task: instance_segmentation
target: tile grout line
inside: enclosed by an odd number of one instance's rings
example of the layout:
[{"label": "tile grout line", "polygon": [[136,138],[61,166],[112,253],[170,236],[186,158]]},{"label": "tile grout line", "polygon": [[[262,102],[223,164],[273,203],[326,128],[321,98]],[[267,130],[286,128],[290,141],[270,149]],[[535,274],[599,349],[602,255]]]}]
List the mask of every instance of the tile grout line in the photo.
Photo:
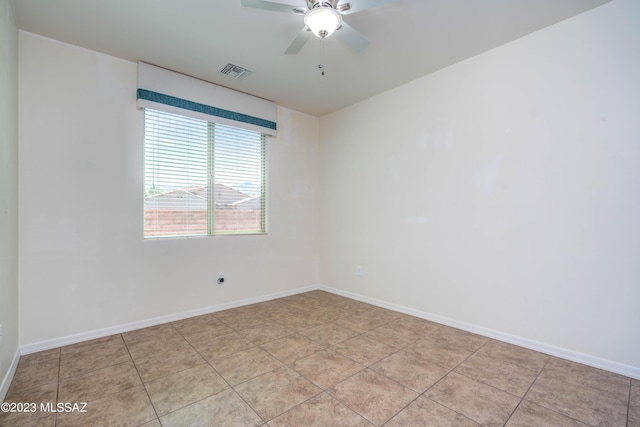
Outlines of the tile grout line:
[{"label": "tile grout line", "polygon": [[[60,392],[60,374],[61,370],[62,354],[62,348],[59,348],[58,361],[58,373],[57,377],[56,398],[56,403],[58,403]],[[54,417],[54,427],[57,427],[58,423],[58,415],[57,411]]]},{"label": "tile grout line", "polygon": [[[118,334],[122,340],[129,356],[138,376],[147,396],[156,416],[157,421],[162,424],[159,417],[158,412],[146,386],[146,385],[142,378],[137,365],[131,354],[129,347],[122,333]],[[144,423],[149,422],[154,420],[148,420]]]},{"label": "tile grout line", "polygon": [[633,382],[631,378],[629,378],[629,393],[627,403],[627,416],[626,425],[628,426],[630,425],[630,421],[631,401],[631,397]]},{"label": "tile grout line", "polygon": [[[299,330],[295,329],[293,333],[284,337],[279,338],[269,341],[270,342],[276,341],[283,338],[294,335],[299,335],[322,346],[321,349],[311,354],[301,358],[295,360],[290,363],[287,363],[265,349],[260,345],[256,346],[266,352],[275,359],[282,363],[282,367],[287,367],[289,369],[294,372],[300,377],[304,378],[304,379],[318,388],[320,392],[297,404],[290,408],[286,411],[274,417],[268,421],[265,421],[267,423],[280,416],[286,413],[291,411],[309,401],[325,393],[329,396],[342,404],[347,408],[362,418],[370,422],[368,419],[345,403],[340,400],[329,392],[328,388],[324,388],[315,383],[304,375],[297,371],[293,368],[292,364],[299,360],[302,360],[306,358],[311,357],[321,351],[329,350],[333,346],[325,346],[312,339],[301,334]],[[350,378],[365,370],[369,369],[369,366],[365,366],[354,360],[340,353],[336,352],[346,358],[364,367],[364,368],[342,380],[341,382],[345,381]],[[236,385],[237,386],[273,372],[281,367],[280,367],[267,372],[262,374],[243,382]],[[342,342],[364,335],[367,331],[363,333],[359,333],[356,331],[350,330],[359,335],[354,336],[340,342]],[[311,329],[324,324],[335,324],[331,321],[320,324],[312,327]],[[285,326],[278,321],[272,321],[282,326]],[[345,316],[342,317],[348,317],[352,314]],[[241,398],[243,397],[238,393]],[[260,418],[264,421],[264,418]],[[339,327],[339,325],[335,325]],[[345,329],[349,330],[348,328]]]},{"label": "tile grout line", "polygon": [[508,423],[512,416],[513,416],[520,406],[524,401],[530,390],[533,386],[548,364],[551,359],[551,356],[549,356],[544,365],[540,370],[533,381],[531,383],[516,406],[507,419],[506,418],[505,425]]},{"label": "tile grout line", "polygon": [[[549,355],[549,357],[545,363],[545,364],[538,374],[537,374],[535,379],[528,388],[527,391],[521,399],[521,400],[507,420],[507,423],[516,411],[524,401],[532,388],[544,370],[554,357]],[[557,410],[541,404],[541,402],[529,402],[539,406],[569,419],[589,426],[596,427],[584,421],[579,420],[567,414],[560,412]]]},{"label": "tile grout line", "polygon": [[[178,408],[163,415],[164,416],[174,412],[178,411],[202,401],[207,399],[215,395],[223,392],[228,389],[234,392],[256,415],[261,420],[266,424],[266,422],[245,399],[242,395],[235,390],[234,386],[230,384],[228,380],[215,368],[207,358],[194,347],[192,343],[187,340],[177,328],[172,324],[174,328],[200,357],[204,360],[206,365],[210,367],[227,384],[227,388],[198,400],[190,403],[182,407]],[[237,332],[232,328],[221,320],[214,316],[216,320],[220,321],[228,327]],[[158,419],[160,420],[160,416]]]},{"label": "tile grout line", "polygon": [[[416,340],[414,340],[412,344],[399,348],[381,341],[377,338],[364,335],[371,331],[395,322],[402,318],[400,317],[368,330],[361,333],[357,331],[351,330],[359,335],[357,335],[341,342],[344,342],[359,337],[364,337],[391,347],[397,348],[395,351],[368,365],[363,365],[365,368],[347,377],[338,383],[332,385],[332,387],[348,380],[361,372],[368,370],[376,374],[380,375],[404,388],[413,392],[417,393],[417,396],[395,413],[387,420],[382,424],[386,424],[403,411],[425,393],[416,392],[416,391],[385,375],[372,370],[371,367],[376,364],[387,359],[405,349],[425,336],[429,336],[441,328],[440,327],[425,334]],[[373,422],[365,417],[353,408],[330,393],[327,388],[326,392],[332,397],[354,412],[373,424]],[[348,356],[336,351],[339,354],[359,364],[361,364]]]},{"label": "tile grout line", "polygon": [[[467,357],[452,368],[444,375],[433,384],[421,393],[419,394],[418,398],[423,397],[443,407],[480,425],[480,422],[440,402],[434,400],[426,396],[425,394],[439,383],[450,374],[455,371],[456,368],[465,362],[473,355],[483,347],[487,345],[492,339],[488,339],[486,342],[477,349],[471,352]],[[434,365],[447,369],[440,365],[434,363]],[[440,330],[442,328],[439,328],[432,332]],[[456,372],[455,373],[459,375],[463,375]]]}]

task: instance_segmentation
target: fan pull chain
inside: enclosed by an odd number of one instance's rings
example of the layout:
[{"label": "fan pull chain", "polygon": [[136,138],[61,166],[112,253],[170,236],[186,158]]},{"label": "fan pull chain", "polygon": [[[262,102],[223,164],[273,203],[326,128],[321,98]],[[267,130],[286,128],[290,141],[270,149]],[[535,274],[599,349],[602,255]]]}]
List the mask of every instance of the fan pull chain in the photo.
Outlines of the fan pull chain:
[{"label": "fan pull chain", "polygon": [[319,65],[318,66],[318,67],[321,71],[321,75],[323,76],[325,75],[324,66],[324,51],[325,41],[323,37],[321,40],[321,60]]}]

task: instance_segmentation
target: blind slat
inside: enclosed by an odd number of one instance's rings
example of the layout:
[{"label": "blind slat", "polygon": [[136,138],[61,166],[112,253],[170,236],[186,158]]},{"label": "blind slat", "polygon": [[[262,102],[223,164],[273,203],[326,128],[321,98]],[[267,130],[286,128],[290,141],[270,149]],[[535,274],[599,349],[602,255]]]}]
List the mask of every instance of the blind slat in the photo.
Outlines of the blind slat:
[{"label": "blind slat", "polygon": [[265,231],[265,136],[260,133],[150,109],[145,109],[145,216],[145,237],[169,237],[214,234],[244,234]]}]

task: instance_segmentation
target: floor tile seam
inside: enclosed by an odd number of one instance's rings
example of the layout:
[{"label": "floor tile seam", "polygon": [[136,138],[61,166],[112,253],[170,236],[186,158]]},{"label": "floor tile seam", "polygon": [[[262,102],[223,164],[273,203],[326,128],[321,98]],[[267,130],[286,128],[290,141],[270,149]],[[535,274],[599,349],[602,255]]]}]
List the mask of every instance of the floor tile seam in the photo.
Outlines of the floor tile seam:
[{"label": "floor tile seam", "polygon": [[[30,385],[22,389],[19,387],[16,389],[22,393],[31,391],[31,390],[51,384],[56,383],[56,395],[55,399],[57,404],[58,399],[58,395],[60,384],[60,368],[59,355],[57,368],[56,379],[48,382],[38,383]],[[21,385],[16,380],[15,375],[14,377],[9,385],[5,399],[8,397],[10,398],[11,394],[15,393],[15,387]]]},{"label": "floor tile seam", "polygon": [[207,364],[217,373],[222,377],[218,371],[213,367],[208,359],[190,342],[185,338],[185,340],[188,344],[193,350],[197,354],[204,360],[206,364]]},{"label": "floor tile seam", "polygon": [[[460,375],[457,371],[454,371],[463,364],[480,349],[476,349],[478,350],[472,351],[461,361],[450,369],[437,363],[432,363],[435,365],[449,370],[438,382],[448,375],[453,372],[455,372]],[[462,348],[463,347],[454,346],[453,350],[465,350],[469,351],[468,349]],[[433,387],[435,384],[431,386]]]},{"label": "floor tile seam", "polygon": [[[49,362],[56,359],[60,360],[60,351],[62,347],[58,347],[53,349],[40,351],[38,352],[20,356],[18,362],[18,368],[30,367],[30,366]],[[29,362],[29,356],[44,352],[49,352],[53,350],[58,350],[58,355],[55,357],[51,357],[50,360],[48,359],[38,362]]]},{"label": "floor tile seam", "polygon": [[[53,381],[42,383],[37,384],[21,390],[20,388],[16,389],[21,393],[30,394],[32,393],[29,393],[36,389],[42,387],[47,386],[47,385],[56,383],[56,398],[57,400],[57,395],[58,381],[56,380],[57,381]],[[10,385],[7,395],[5,397],[5,402],[7,398],[12,398],[12,396],[10,396],[16,392],[13,389],[15,386],[13,382]]]},{"label": "floor tile seam", "polygon": [[[313,338],[306,335],[300,334],[307,338],[322,346],[325,346],[325,349],[328,349],[333,346],[353,338],[354,337],[351,337],[327,346],[316,339]],[[312,327],[311,329],[313,329]]]},{"label": "floor tile seam", "polygon": [[[337,385],[351,378],[359,373],[368,369],[368,367],[347,357],[336,352],[338,354],[363,367],[355,372],[342,379],[338,382],[331,385],[325,388],[320,385],[315,383],[312,379],[306,377],[307,376],[295,369],[292,365],[294,363],[305,358],[292,362],[292,364],[286,366],[316,386],[324,391],[328,392],[328,389]],[[374,372],[376,371],[371,371]]]},{"label": "floor tile seam", "polygon": [[[240,331],[254,327],[260,325],[258,324],[249,326],[237,327],[238,326],[235,327],[225,323],[225,325],[233,331],[233,333],[239,334],[242,335]],[[229,335],[227,334],[221,334],[224,335]]]},{"label": "floor tile seam", "polygon": [[[253,344],[261,348],[265,345],[272,343],[278,340],[290,337],[294,335],[299,335],[304,338],[311,340],[315,342],[314,340],[299,333],[301,332],[298,331],[294,331],[293,333],[274,339],[271,340],[260,344]],[[251,342],[253,343],[254,342],[245,337],[247,339]],[[268,350],[262,349],[266,351]],[[317,344],[321,345],[320,343]]]},{"label": "floor tile seam", "polygon": [[[87,409],[90,413],[90,407],[91,403],[99,402],[105,399],[138,387],[141,387],[144,391],[151,405],[154,410],[155,415],[155,419],[159,419],[158,418],[157,413],[154,406],[152,401],[143,383],[132,388],[127,389],[122,391],[101,396],[94,400],[87,402]],[[57,426],[58,416],[64,412],[56,412],[56,424]],[[153,421],[154,419],[150,419],[143,422],[143,424]]]},{"label": "floor tile seam", "polygon": [[[32,369],[32,367],[42,365],[49,363],[50,363],[55,359],[51,359],[51,360],[44,361],[36,363],[32,363],[27,365],[20,366],[19,362],[14,377],[14,379],[19,379],[19,377],[25,369]],[[58,359],[57,363],[59,368],[60,364],[60,360]]]},{"label": "floor tile seam", "polygon": [[[542,402],[532,400],[527,394],[521,401],[517,408],[519,408],[522,403],[527,403],[539,406],[547,410],[555,413],[561,416],[569,419],[578,423],[591,427],[599,427],[599,424],[592,424],[586,421],[578,419],[571,415],[560,411],[547,405]],[[512,417],[516,410],[514,410],[509,419]]]},{"label": "floor tile seam", "polygon": [[[620,400],[620,396],[617,396],[618,393],[602,388],[592,385],[588,385],[574,381],[564,378],[563,382],[571,386],[584,390],[588,391],[592,391],[598,394],[604,394],[616,401]],[[630,387],[629,389],[627,397],[630,398]],[[540,374],[544,372],[546,365],[541,371]],[[553,359],[555,357],[551,356],[549,360]],[[624,377],[630,380],[630,377]],[[563,360],[565,359],[555,358],[558,359]],[[628,403],[628,398],[626,402]]]},{"label": "floor tile seam", "polygon": [[188,370],[208,364],[208,362],[206,359],[199,355],[203,360],[193,366],[189,366],[178,368],[174,370],[172,370],[169,374],[165,374],[161,376],[156,377],[152,377],[153,379],[145,381],[145,380],[141,378],[144,385],[149,384],[156,381],[167,377],[171,375],[178,374]]},{"label": "floor tile seam", "polygon": [[633,386],[633,382],[631,378],[629,378],[629,390],[627,406],[627,414],[626,421],[627,425],[630,425],[631,407],[632,405],[631,398]]},{"label": "floor tile seam", "polygon": [[136,348],[129,349],[129,353],[132,359],[134,360],[138,359],[139,360],[147,359],[153,356],[160,354],[166,353],[172,351],[181,347],[185,347],[190,346],[190,343],[183,338],[184,342],[169,345],[163,348],[159,349],[154,347],[163,345],[162,341],[156,342],[154,341],[150,349],[146,349],[144,352],[140,352]]},{"label": "floor tile seam", "polygon": [[[104,369],[118,365],[122,363],[126,363],[126,361],[124,362],[115,362],[111,361],[108,365],[101,366],[98,368],[91,368],[91,370],[89,370],[79,373],[74,373],[60,378],[60,381],[78,377],[83,375],[87,375],[95,372],[99,370]],[[130,359],[133,363],[133,359],[130,358],[129,361]],[[61,370],[61,375],[62,373],[62,369]],[[62,364],[61,367],[62,368]]]},{"label": "floor tile seam", "polygon": [[[399,410],[396,412],[388,419],[381,424],[383,426],[388,423],[394,418],[409,407],[412,404],[420,398],[422,394],[410,388],[398,383],[400,385],[405,388],[414,392],[418,395],[413,398],[413,399]],[[385,376],[385,379],[386,378],[391,379],[389,378]],[[383,374],[379,374],[383,376],[384,376]]]},{"label": "floor tile seam", "polygon": [[[161,414],[156,410],[158,420],[163,417],[175,412],[179,411],[214,396],[222,393],[226,391],[234,391],[230,384],[221,389],[216,392],[212,393],[193,401],[191,401],[183,405],[168,412]],[[155,410],[155,405],[152,400],[150,395],[148,396]],[[149,422],[148,420],[144,423]]]},{"label": "floor tile seam", "polygon": [[543,404],[542,402],[533,401],[529,396],[531,389],[534,385],[540,376],[551,360],[552,357],[548,357],[543,367],[529,386],[518,404],[514,409],[505,422],[505,425],[510,420],[521,405],[526,401],[544,408],[562,416],[568,418],[572,420],[586,425],[590,425],[589,423],[577,419],[568,414],[563,413],[555,409]]},{"label": "floor tile seam", "polygon": [[522,366],[517,364],[510,361],[499,358],[487,353],[479,353],[479,348],[473,355],[477,353],[481,356],[487,357],[499,362],[513,367],[519,369],[525,369],[535,374],[537,379],[538,376],[542,371],[546,365],[547,361],[545,361],[545,365],[542,368],[538,369],[531,367],[532,368]]},{"label": "floor tile seam", "polygon": [[208,365],[214,370],[227,385],[224,389],[217,393],[212,394],[212,395],[207,397],[207,398],[219,393],[225,390],[229,389],[231,390],[247,404],[256,415],[264,422],[263,418],[256,412],[240,394],[239,392],[235,390],[234,386],[222,375],[222,373],[217,370],[209,360],[205,358],[201,355],[205,360]]},{"label": "floor tile seam", "polygon": [[277,361],[281,363],[282,365],[286,365],[286,363],[278,358],[273,354],[267,350],[261,347],[261,345],[257,345],[252,343],[253,345],[252,347],[238,351],[234,353],[218,359],[215,359],[216,362],[224,360],[233,358],[233,357],[237,356],[238,353],[241,353],[249,351],[257,348],[258,349],[263,351],[273,358]]},{"label": "floor tile seam", "polygon": [[[430,398],[426,396],[424,396],[424,393],[420,396],[426,399],[435,404],[445,408],[466,419],[471,421],[479,426],[483,426],[481,422],[476,420],[470,416],[463,413],[442,403]],[[503,426],[506,425],[506,420],[503,425]]]},{"label": "floor tile seam", "polygon": [[470,352],[469,358],[473,355],[486,345],[488,341],[482,344],[480,347],[476,348],[459,343],[450,341],[443,337],[434,336],[436,342],[439,338],[443,343],[442,345],[437,342],[435,343],[443,347],[450,348],[454,350],[459,350],[463,351]]},{"label": "floor tile seam", "polygon": [[[357,414],[371,424],[375,426],[377,426],[377,424],[372,420],[371,420],[361,413],[356,409],[351,406],[346,402],[340,399],[335,395],[330,392],[328,388],[325,392],[331,397],[346,407],[350,410]],[[333,385],[336,386],[337,384]]]},{"label": "floor tile seam", "polygon": [[[456,409],[449,406],[443,402],[438,401],[431,398],[425,394],[434,387],[450,374],[454,370],[452,370],[446,374],[430,387],[422,393],[421,393],[419,397],[423,397],[428,400],[449,410],[472,421],[480,426],[483,425],[482,421],[474,419],[470,414],[466,414]],[[506,425],[511,415],[504,422],[502,425]],[[518,407],[520,402],[515,406]]]},{"label": "floor tile seam", "polygon": [[[457,370],[472,357],[477,354],[480,350],[491,341],[489,341],[486,343],[471,354],[463,361],[453,368],[451,372],[455,372],[458,374],[504,392],[516,397],[522,400],[538,377],[541,373],[544,368],[544,366],[537,372],[533,381],[531,382],[522,396],[519,396],[507,390],[504,390],[494,385],[488,383],[480,379],[472,377]],[[498,359],[483,353],[479,353],[483,356],[485,356],[504,364],[512,366],[516,368],[522,368],[518,365],[512,364],[508,362]],[[531,370],[532,374],[536,371]]]},{"label": "floor tile seam", "polygon": [[[150,394],[145,383],[142,378],[141,374],[135,361],[132,356],[129,348],[124,337],[120,334],[123,341],[128,354],[140,381],[144,390],[153,410],[157,420],[160,422],[159,419],[158,412],[154,404]],[[144,421],[147,422],[154,420]]]},{"label": "floor tile seam", "polygon": [[326,390],[322,390],[317,394],[296,405],[284,412],[269,420],[270,422],[279,417],[286,414],[291,412],[295,409],[308,402],[322,395],[322,394],[326,394],[330,398],[335,400],[352,412],[364,420],[368,422],[372,425],[376,425],[361,414],[350,407],[345,403],[341,401],[331,394]]},{"label": "floor tile seam", "polygon": [[350,375],[346,378],[335,384],[326,389],[328,392],[328,389],[338,385],[365,371],[370,371],[371,374],[379,375],[405,389],[417,394],[416,400],[422,393],[416,391],[387,376],[383,374],[373,370],[369,367],[365,367]]},{"label": "floor tile seam", "polygon": [[[434,400],[430,398],[425,394],[429,391],[435,387],[447,377],[450,373],[454,372],[455,367],[451,369],[442,366],[436,363],[431,363],[431,364],[441,368],[445,369],[447,372],[435,382],[421,393],[420,393],[418,397],[422,396],[427,399],[437,404],[457,413],[466,417],[470,419],[471,418],[459,412],[453,408],[451,408],[443,403]],[[472,419],[475,422],[481,424],[477,421]]]},{"label": "floor tile seam", "polygon": [[[555,360],[566,363],[571,364],[578,365],[580,368],[590,370],[599,371],[603,373],[603,375],[611,377],[617,377],[628,381],[633,387],[633,378],[626,375],[616,373],[605,369],[599,368],[582,363],[573,361],[559,356],[555,356],[549,355],[549,360]],[[573,384],[584,387],[587,385],[571,381],[570,381]],[[601,389],[597,389],[604,392],[609,392],[605,389]],[[595,383],[598,384],[601,382],[596,379]],[[598,388],[596,387],[590,386],[590,388]],[[560,369],[556,367],[555,369]]]},{"label": "floor tile seam", "polygon": [[249,382],[272,373],[279,369],[286,368],[290,369],[294,372],[299,376],[305,378],[303,379],[309,380],[297,371],[293,369],[289,366],[283,363],[282,365],[267,371],[259,374],[251,378],[234,385],[230,384],[225,378],[225,380],[230,386],[232,388],[239,394],[241,393],[235,389]]},{"label": "floor tile seam", "polygon": [[[25,413],[9,412],[0,412],[0,427],[10,426],[13,427],[25,426],[27,423],[44,418],[50,414],[45,412],[36,412],[31,412],[27,419],[22,421],[18,424],[15,424],[16,421],[11,418],[16,418],[20,419],[21,414]],[[3,422],[11,422],[11,424],[3,424]]]},{"label": "floor tile seam", "polygon": [[482,380],[457,371],[457,367],[451,371],[459,375],[476,382],[492,388],[493,389],[507,394],[520,400],[522,400],[526,394],[526,392],[522,395],[524,396],[519,396],[510,391],[504,390],[494,385],[488,383]]},{"label": "floor tile seam", "polygon": [[259,342],[253,341],[247,337],[243,335],[243,337],[249,341],[252,344],[257,347],[263,348],[261,347],[264,345],[271,344],[272,342],[280,340],[280,339],[289,337],[296,334],[296,332],[293,332],[293,333],[276,338],[263,342]]},{"label": "floor tile seam", "polygon": [[123,365],[130,362],[135,365],[135,363],[132,358],[131,360],[111,364],[106,366],[103,366],[94,370],[88,371],[82,373],[69,376],[63,378],[59,378],[58,382],[60,383],[65,382],[69,380],[76,379],[79,377],[88,375],[93,374],[98,371],[105,369],[112,368],[116,366]]},{"label": "floor tile seam", "polygon": [[458,411],[432,399],[423,395],[426,391],[422,393],[418,393],[418,396],[414,399],[407,405],[399,411],[392,417],[383,424],[383,426],[390,422],[394,418],[402,412],[408,408],[408,407],[419,399],[423,398],[454,413],[463,417],[480,426],[481,424],[477,421],[462,413]]},{"label": "floor tile seam", "polygon": [[[201,402],[214,396],[222,393],[226,391],[232,391],[246,403],[248,404],[242,397],[241,395],[234,390],[232,386],[228,386],[219,391],[193,401],[186,404],[185,405],[158,416],[158,421],[162,424],[161,418],[163,418],[169,415],[189,407]],[[249,404],[249,406],[253,411],[253,409]],[[144,423],[149,422],[148,420]],[[260,417],[261,421],[263,419]],[[155,405],[154,408],[155,411]]]},{"label": "floor tile seam", "polygon": [[[130,335],[137,332],[140,333],[146,329],[150,329],[157,328],[159,329],[165,327],[171,327],[174,331],[178,332],[176,328],[173,323],[178,321],[168,321],[154,325],[123,332],[116,335],[120,335],[125,344],[127,340],[126,335]],[[134,338],[134,340],[142,338],[146,338],[146,337],[164,333],[161,329],[160,331],[153,331],[144,334],[140,337]],[[184,320],[198,316],[191,316],[181,320]]]},{"label": "floor tile seam", "polygon": [[[58,367],[55,381],[51,381],[44,383],[35,384],[25,389],[24,391],[28,391],[37,387],[41,387],[46,385],[49,384],[56,383],[56,403],[58,400],[58,392],[60,388],[60,353],[58,353]],[[9,395],[9,391],[11,390],[11,387],[14,383],[14,379],[12,379],[8,389],[7,390],[7,395]],[[18,364],[20,364],[20,360],[18,360]]]},{"label": "floor tile seam", "polygon": [[179,329],[174,326],[177,332],[186,339],[185,334],[197,332],[207,328],[224,327],[228,327],[227,325],[217,319],[213,319],[220,324],[205,323],[201,324],[195,324],[187,326],[182,327]]},{"label": "floor tile seam", "polygon": [[[90,400],[86,400],[86,398],[82,398],[82,400],[77,399],[72,401],[65,401],[64,403],[87,403],[89,407],[91,403],[111,397],[116,395],[141,386],[145,387],[145,384],[141,382],[141,383],[134,386],[130,387],[114,392],[99,395],[99,397]],[[152,403],[150,396],[148,396],[151,403]],[[58,400],[57,403],[63,403]],[[146,386],[145,391],[146,393]]]},{"label": "floor tile seam", "polygon": [[297,404],[285,411],[267,420],[263,418],[262,418],[266,424],[267,424],[280,416],[285,414],[300,406],[326,392],[314,383],[310,382],[314,385],[316,385],[316,387],[320,389],[320,391],[312,396]]},{"label": "floor tile seam", "polygon": [[[60,359],[60,366],[67,366],[74,363],[77,363],[77,361],[84,361],[94,359],[98,357],[111,349],[103,350],[97,350],[89,350],[82,352],[75,353],[70,356],[66,356],[62,355]],[[122,348],[126,348],[128,353],[129,351],[125,343]],[[97,353],[95,354],[89,354],[90,353]]]},{"label": "floor tile seam", "polygon": [[212,336],[207,337],[206,339],[190,340],[186,337],[183,334],[182,336],[185,340],[190,345],[195,348],[196,345],[204,344],[209,342],[210,341],[226,335],[232,335],[237,332],[234,331],[233,332]]},{"label": "floor tile seam", "polygon": [[[60,396],[60,386],[61,378],[60,378],[62,362],[62,349],[61,347],[58,356],[58,375],[56,391],[56,404],[59,400]],[[54,415],[54,427],[58,426],[58,418],[59,414],[56,412]]]},{"label": "floor tile seam", "polygon": [[[127,347],[131,350],[142,347],[147,346],[151,344],[159,341],[166,342],[175,337],[172,332],[169,337],[165,334],[157,334],[147,336],[142,339],[137,339],[128,341],[125,341]],[[183,335],[176,330],[177,337],[184,339]]]},{"label": "floor tile seam", "polygon": [[296,362],[296,361],[304,359],[313,355],[319,352],[320,351],[327,349],[325,348],[314,352],[301,358],[292,360],[291,362],[287,362],[261,346],[257,346],[259,348],[266,352],[271,356],[281,363],[284,365],[282,366],[287,366],[287,367],[291,364]]},{"label": "floor tile seam", "polygon": [[[330,349],[343,356],[354,362],[363,366],[366,368],[369,368],[374,365],[403,350],[398,350],[394,352],[384,356],[381,358],[376,360],[369,364],[366,364],[358,361],[354,359],[348,355],[340,352],[340,351],[334,349],[334,347],[341,343],[338,343],[334,345],[327,348],[328,349]],[[364,336],[361,334],[359,335],[351,338],[344,341],[342,342],[345,342],[351,339],[354,339],[360,336]],[[367,338],[372,339],[370,338],[365,336],[365,338]]]},{"label": "floor tile seam", "polygon": [[[537,374],[535,378],[531,383],[512,412],[511,413],[505,422],[505,424],[508,422],[518,409],[529,393],[531,389],[550,361],[551,359],[552,358],[548,357],[543,366]],[[556,412],[558,411],[553,411]]]},{"label": "floor tile seam", "polygon": [[397,345],[388,343],[372,336],[366,335],[365,334],[370,332],[373,330],[370,330],[361,335],[365,335],[368,338],[375,340],[381,343],[392,347],[397,349],[398,351],[403,350],[412,345],[416,343],[420,338],[414,340],[410,343],[399,347]]},{"label": "floor tile seam", "polygon": [[472,349],[463,345],[445,340],[444,338],[437,336],[429,335],[425,335],[412,344],[412,345],[423,339],[425,339],[431,343],[436,347],[454,351],[458,352],[461,351],[465,352],[469,352],[469,355],[460,363],[464,363],[467,359],[476,353],[479,349],[483,347],[486,343],[477,349]]},{"label": "floor tile seam", "polygon": [[[260,377],[271,373],[278,369],[279,369],[285,366],[290,369],[288,366],[284,365],[280,367],[265,373],[259,375],[249,380],[243,382],[234,386],[231,386],[232,390],[240,397],[263,422],[265,425],[269,422],[276,418],[282,414],[279,414],[272,418],[268,420],[262,417],[257,411],[244,397],[236,388],[243,384],[256,379]],[[321,391],[308,399],[309,400],[314,397],[322,393],[323,390],[305,377],[296,371],[292,369],[295,373],[302,377],[321,390]],[[298,406],[297,404],[293,407]]]},{"label": "floor tile seam", "polygon": [[235,335],[239,335],[248,342],[255,346],[256,344],[253,343],[245,337],[234,331],[234,332],[213,337],[211,339],[202,341],[197,341],[192,343],[189,341],[185,339],[189,345],[197,351],[197,350],[196,346],[200,346],[202,344],[210,343],[211,340],[219,339],[226,336]]}]

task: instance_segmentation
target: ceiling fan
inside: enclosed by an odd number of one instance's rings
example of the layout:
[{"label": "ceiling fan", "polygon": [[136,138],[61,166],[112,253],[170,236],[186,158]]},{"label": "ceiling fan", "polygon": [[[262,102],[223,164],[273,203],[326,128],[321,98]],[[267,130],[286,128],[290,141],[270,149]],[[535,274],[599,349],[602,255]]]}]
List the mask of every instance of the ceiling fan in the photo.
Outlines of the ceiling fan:
[{"label": "ceiling fan", "polygon": [[343,16],[391,3],[399,0],[304,0],[304,6],[298,6],[303,0],[281,0],[283,3],[267,0],[241,0],[242,6],[252,8],[304,15],[304,27],[286,50],[284,54],[297,54],[313,34],[321,39],[331,36],[335,31],[337,36],[355,51],[362,51],[369,45],[369,41],[350,25],[343,20]]}]

